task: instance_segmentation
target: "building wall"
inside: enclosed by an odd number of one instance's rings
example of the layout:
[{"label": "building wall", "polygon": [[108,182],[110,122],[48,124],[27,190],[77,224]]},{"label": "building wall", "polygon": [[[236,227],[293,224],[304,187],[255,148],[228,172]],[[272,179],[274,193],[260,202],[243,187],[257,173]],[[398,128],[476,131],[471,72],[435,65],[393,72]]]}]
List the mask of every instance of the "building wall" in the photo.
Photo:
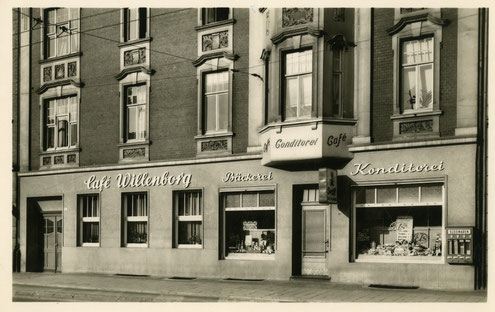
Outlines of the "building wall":
[{"label": "building wall", "polygon": [[[120,72],[119,66],[120,58],[118,44],[120,37],[120,10],[112,9],[81,9],[81,22],[80,49],[82,53],[80,74],[81,80],[85,85],[81,88],[79,124],[80,142],[80,166],[87,166],[114,163],[118,161],[119,126],[120,122],[120,105],[119,86],[118,81],[113,77]],[[109,38],[108,41],[97,37]],[[98,144],[93,144],[97,138]]]}]

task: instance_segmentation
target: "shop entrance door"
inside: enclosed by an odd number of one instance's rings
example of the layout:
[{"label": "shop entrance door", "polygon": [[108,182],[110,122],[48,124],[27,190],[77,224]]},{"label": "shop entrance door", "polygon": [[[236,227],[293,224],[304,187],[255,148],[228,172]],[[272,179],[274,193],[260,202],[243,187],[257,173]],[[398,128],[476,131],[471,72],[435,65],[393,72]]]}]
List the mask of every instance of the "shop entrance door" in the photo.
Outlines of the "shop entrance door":
[{"label": "shop entrance door", "polygon": [[310,275],[327,276],[326,260],[328,251],[328,246],[329,242],[328,237],[328,232],[327,228],[328,224],[327,220],[329,208],[328,206],[316,205],[306,205],[302,204],[302,248],[301,271],[301,275]]},{"label": "shop entrance door", "polygon": [[62,232],[63,220],[61,215],[57,214],[43,214],[43,260],[43,271],[61,271],[61,258]]}]

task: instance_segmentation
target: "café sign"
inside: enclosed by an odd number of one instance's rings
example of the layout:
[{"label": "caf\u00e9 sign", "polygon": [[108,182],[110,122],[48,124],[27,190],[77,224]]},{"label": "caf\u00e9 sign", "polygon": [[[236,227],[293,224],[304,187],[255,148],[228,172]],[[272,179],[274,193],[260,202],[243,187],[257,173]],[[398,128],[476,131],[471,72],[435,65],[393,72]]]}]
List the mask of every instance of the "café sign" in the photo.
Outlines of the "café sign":
[{"label": "caf\u00e9 sign", "polygon": [[104,189],[111,188],[112,184],[119,188],[155,187],[158,186],[177,185],[175,186],[181,185],[185,188],[190,187],[192,175],[190,174],[180,173],[175,175],[171,174],[166,170],[162,175],[153,176],[146,172],[142,173],[120,173],[113,177],[107,175],[97,178],[96,175],[91,175],[84,183],[89,190],[99,190],[100,192]]},{"label": "caf\u00e9 sign", "polygon": [[263,156],[262,161],[262,165],[269,166],[278,166],[285,163],[307,163],[315,161],[338,159],[339,160],[352,158],[353,154],[348,151],[348,145],[351,144],[354,125],[354,123],[333,123],[329,121],[318,120],[300,124],[288,124],[268,126],[260,131]]}]

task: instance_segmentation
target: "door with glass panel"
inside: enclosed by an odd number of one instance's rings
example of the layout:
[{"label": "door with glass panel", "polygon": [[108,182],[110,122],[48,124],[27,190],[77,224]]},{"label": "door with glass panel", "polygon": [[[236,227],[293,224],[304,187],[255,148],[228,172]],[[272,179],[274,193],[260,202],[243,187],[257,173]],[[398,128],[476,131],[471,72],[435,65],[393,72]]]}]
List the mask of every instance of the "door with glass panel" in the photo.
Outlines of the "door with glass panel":
[{"label": "door with glass panel", "polygon": [[62,238],[62,234],[63,220],[61,215],[43,215],[43,222],[44,225],[43,230],[43,256],[44,254],[43,263],[44,263],[43,268],[44,271],[61,271]]},{"label": "door with glass panel", "polygon": [[320,275],[324,276],[328,275],[326,264],[329,240],[328,237],[328,228],[329,223],[327,219],[329,212],[329,206],[302,203],[302,249],[301,272],[302,275]]}]

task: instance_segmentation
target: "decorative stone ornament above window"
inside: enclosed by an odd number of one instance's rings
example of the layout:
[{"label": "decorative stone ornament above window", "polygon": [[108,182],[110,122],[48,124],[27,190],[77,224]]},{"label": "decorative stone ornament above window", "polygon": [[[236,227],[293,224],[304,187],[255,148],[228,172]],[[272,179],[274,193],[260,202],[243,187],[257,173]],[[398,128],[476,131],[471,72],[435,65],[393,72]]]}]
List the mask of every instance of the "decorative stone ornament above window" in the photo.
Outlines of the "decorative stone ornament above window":
[{"label": "decorative stone ornament above window", "polygon": [[287,27],[304,24],[311,23],[313,22],[313,18],[314,10],[313,8],[282,8],[282,27]]}]

